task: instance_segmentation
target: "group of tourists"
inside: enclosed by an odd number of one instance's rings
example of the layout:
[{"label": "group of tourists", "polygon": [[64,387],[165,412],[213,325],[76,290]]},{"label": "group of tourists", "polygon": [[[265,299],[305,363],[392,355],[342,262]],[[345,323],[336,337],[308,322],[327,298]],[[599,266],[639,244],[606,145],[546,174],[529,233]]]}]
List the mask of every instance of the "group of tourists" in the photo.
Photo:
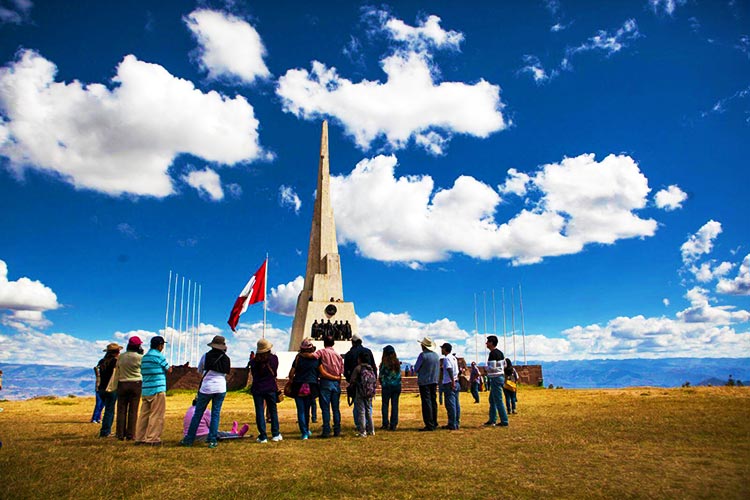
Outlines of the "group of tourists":
[{"label": "group of tourists", "polygon": [[[323,336],[323,349],[317,350],[311,339],[303,339],[282,390],[277,386],[279,359],[272,351],[273,345],[266,339],[258,339],[256,351],[249,364],[252,381],[250,389],[254,404],[258,443],[282,441],[277,405],[286,396],[294,399],[297,412],[297,423],[302,441],[313,437],[310,425],[316,418],[315,402],[319,403],[323,422],[319,439],[341,436],[341,415],[342,379],[347,382],[346,398],[351,406],[357,437],[374,436],[373,401],[379,383],[381,390],[381,430],[396,431],[399,423],[399,399],[402,387],[401,364],[393,347],[389,345],[383,349],[381,361],[377,366],[371,350],[363,346],[361,337],[355,333],[351,339],[352,347],[343,357],[334,350],[334,336]],[[120,440],[132,440],[139,445],[159,446],[164,425],[166,394],[166,377],[171,368],[162,352],[166,343],[162,336],[151,338],[149,351],[144,354],[140,337],[132,336],[125,348],[115,343],[109,344],[95,370],[97,377],[97,401],[92,421],[101,423],[100,437],[110,437],[116,410],[115,436]],[[196,398],[185,414],[181,446],[191,446],[197,441],[204,441],[213,449],[220,440],[241,438],[249,431],[248,423],[241,426],[235,421],[230,431],[219,431],[222,405],[227,391],[226,378],[230,371],[231,362],[224,337],[216,335],[208,345],[211,349],[201,357],[197,370],[202,376]],[[446,410],[447,422],[442,428],[455,431],[461,428],[459,365],[450,343],[440,345],[441,357],[436,351],[436,345],[428,336],[420,341],[422,351],[413,367],[418,382],[424,426],[419,431],[433,431],[439,428],[437,395],[439,391]],[[488,336],[487,343],[489,354],[486,373],[489,390],[489,418],[485,426],[508,426],[508,415],[516,412],[515,392],[518,375],[510,362],[497,347],[497,336]],[[472,363],[470,380],[472,394],[477,404],[482,375],[476,363]]]}]

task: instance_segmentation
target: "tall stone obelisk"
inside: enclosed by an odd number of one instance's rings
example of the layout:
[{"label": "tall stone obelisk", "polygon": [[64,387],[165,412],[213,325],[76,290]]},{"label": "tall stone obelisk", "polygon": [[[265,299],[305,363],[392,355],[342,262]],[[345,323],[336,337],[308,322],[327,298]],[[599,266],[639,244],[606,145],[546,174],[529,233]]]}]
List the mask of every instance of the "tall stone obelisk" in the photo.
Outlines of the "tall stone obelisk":
[{"label": "tall stone obelisk", "polygon": [[[343,325],[347,322],[351,334],[357,334],[357,323],[353,302],[344,302],[341,266],[338,251],[334,216],[330,198],[330,174],[328,140],[328,123],[324,120],[322,127],[317,189],[313,215],[304,286],[298,297],[289,346],[289,351],[296,351],[304,337],[311,337],[314,323],[338,323]],[[347,342],[336,343],[336,351],[345,350],[349,347]]]}]

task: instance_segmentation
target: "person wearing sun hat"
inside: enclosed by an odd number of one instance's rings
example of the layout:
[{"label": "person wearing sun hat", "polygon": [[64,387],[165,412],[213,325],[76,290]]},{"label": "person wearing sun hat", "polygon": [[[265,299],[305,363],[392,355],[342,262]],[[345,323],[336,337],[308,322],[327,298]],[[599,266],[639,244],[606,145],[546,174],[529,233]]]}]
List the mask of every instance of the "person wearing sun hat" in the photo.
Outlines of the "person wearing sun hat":
[{"label": "person wearing sun hat", "polygon": [[272,441],[277,442],[284,439],[279,431],[279,424],[277,408],[278,398],[277,374],[279,362],[278,357],[271,352],[273,346],[271,342],[263,338],[257,341],[256,353],[250,363],[250,369],[252,377],[251,393],[253,397],[256,417],[256,424],[259,434],[256,440],[259,443],[267,443],[268,439],[266,427],[266,406],[271,420]]},{"label": "person wearing sun hat", "polygon": [[115,413],[115,405],[117,398],[116,392],[107,392],[107,387],[115,369],[120,352],[124,348],[116,343],[111,343],[102,351],[106,353],[104,357],[100,359],[97,365],[99,373],[99,383],[97,387],[97,391],[104,405],[104,412],[101,421],[101,427],[99,437],[104,438],[110,436]]},{"label": "person wearing sun hat", "polygon": [[211,419],[207,441],[209,448],[216,448],[218,444],[218,431],[220,420],[220,414],[227,388],[226,377],[230,372],[231,364],[230,358],[226,355],[227,347],[225,337],[216,335],[208,345],[212,349],[203,355],[198,365],[198,372],[203,374],[197,397],[196,408],[188,432],[179,443],[183,446],[191,446],[195,440],[198,427],[209,402],[211,403]]},{"label": "person wearing sun hat", "polygon": [[292,365],[288,378],[292,383],[291,387],[292,395],[295,399],[295,403],[297,411],[297,418],[302,440],[307,440],[312,434],[309,427],[309,421],[310,411],[313,399],[319,396],[318,368],[320,364],[320,360],[313,358],[301,356],[304,353],[311,353],[315,351],[315,347],[310,338],[305,338],[300,345],[299,352]]},{"label": "person wearing sun hat", "polygon": [[143,353],[141,339],[137,336],[131,336],[126,347],[126,352],[118,358],[116,369],[117,385],[117,406],[116,435],[119,440],[133,440],[135,436],[142,385],[141,365]]},{"label": "person wearing sun hat", "polygon": [[424,425],[419,431],[434,431],[438,428],[437,419],[438,408],[437,401],[437,387],[439,375],[439,356],[434,350],[436,345],[429,337],[425,337],[419,342],[423,350],[419,355],[414,366],[414,370],[417,374],[419,391],[421,402],[422,414]]}]

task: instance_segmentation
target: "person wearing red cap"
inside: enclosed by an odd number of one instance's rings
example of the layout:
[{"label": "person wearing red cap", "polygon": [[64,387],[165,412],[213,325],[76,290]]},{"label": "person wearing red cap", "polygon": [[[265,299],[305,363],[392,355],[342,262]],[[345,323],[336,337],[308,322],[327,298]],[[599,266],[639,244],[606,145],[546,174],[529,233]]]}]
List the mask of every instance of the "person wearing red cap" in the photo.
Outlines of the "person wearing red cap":
[{"label": "person wearing red cap", "polygon": [[141,365],[143,353],[141,346],[142,342],[138,336],[132,336],[129,340],[125,353],[120,355],[116,366],[117,386],[117,406],[116,435],[119,440],[133,440],[136,433],[136,429],[142,384]]}]

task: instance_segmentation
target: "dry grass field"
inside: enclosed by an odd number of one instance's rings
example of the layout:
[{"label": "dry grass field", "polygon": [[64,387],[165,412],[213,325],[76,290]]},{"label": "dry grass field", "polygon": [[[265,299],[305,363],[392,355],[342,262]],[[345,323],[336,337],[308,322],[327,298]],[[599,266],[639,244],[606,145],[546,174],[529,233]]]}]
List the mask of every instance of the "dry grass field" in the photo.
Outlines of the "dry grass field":
[{"label": "dry grass field", "polygon": [[[295,422],[294,402],[286,399],[281,405],[283,443],[258,444],[252,439],[221,443],[216,450],[197,444],[192,448],[178,448],[184,412],[192,398],[192,392],[168,396],[165,446],[158,448],[135,447],[132,443],[97,438],[98,425],[88,423],[94,398],[60,398],[1,403],[0,424],[0,499],[45,498],[204,498],[737,498],[750,499],[750,388],[693,388],[681,389],[633,388],[618,390],[551,390],[521,388],[518,411],[507,428],[479,428],[487,418],[487,398],[483,392],[481,404],[472,404],[470,394],[462,393],[462,431],[415,432],[421,425],[418,396],[401,395],[401,422],[397,432],[379,432],[365,439],[354,437],[350,408],[343,409],[344,438],[300,441]],[[224,430],[235,420],[251,423],[251,434],[254,430],[251,396],[240,392],[227,395],[221,421]],[[374,403],[378,428],[380,403]],[[439,421],[446,422],[443,407]]]}]

